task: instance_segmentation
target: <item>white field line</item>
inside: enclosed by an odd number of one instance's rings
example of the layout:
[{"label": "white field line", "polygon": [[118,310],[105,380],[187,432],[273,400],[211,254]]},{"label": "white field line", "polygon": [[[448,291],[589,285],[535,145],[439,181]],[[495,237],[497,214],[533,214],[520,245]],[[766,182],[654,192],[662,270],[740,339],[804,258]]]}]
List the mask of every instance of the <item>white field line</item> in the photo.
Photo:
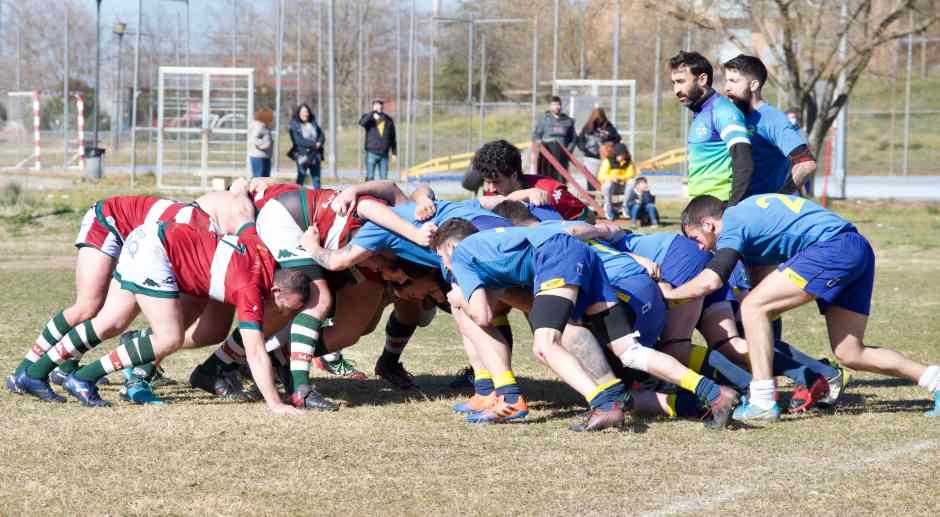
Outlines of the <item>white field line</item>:
[{"label": "white field line", "polygon": [[[698,513],[708,507],[733,501],[757,488],[752,485],[748,486],[740,486],[723,491],[716,494],[697,497],[680,498],[657,510],[641,514],[642,517],[662,517],[693,512]],[[837,470],[844,471],[854,471],[873,467],[894,461],[898,458],[908,456],[922,451],[940,446],[940,442],[934,441],[918,441],[884,451],[878,454],[862,458],[857,458],[853,461],[847,460],[839,463]],[[797,465],[803,466],[803,462],[792,462]]]}]

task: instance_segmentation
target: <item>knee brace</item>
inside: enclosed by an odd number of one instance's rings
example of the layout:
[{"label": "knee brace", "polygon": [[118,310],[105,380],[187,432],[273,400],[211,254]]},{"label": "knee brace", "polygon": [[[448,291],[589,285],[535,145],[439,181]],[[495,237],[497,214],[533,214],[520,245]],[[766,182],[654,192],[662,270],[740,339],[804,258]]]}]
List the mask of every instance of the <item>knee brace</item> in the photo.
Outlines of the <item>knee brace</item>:
[{"label": "knee brace", "polygon": [[624,304],[617,304],[612,307],[604,311],[593,315],[587,316],[586,321],[592,333],[603,347],[614,341],[628,335],[638,335],[634,330],[633,326],[635,319],[633,312]]},{"label": "knee brace", "polygon": [[653,350],[642,345],[635,341],[632,341],[626,350],[619,357],[625,367],[637,370],[644,372],[648,372],[648,363]]},{"label": "knee brace", "polygon": [[573,303],[569,300],[562,297],[551,295],[539,295],[535,297],[530,315],[530,321],[533,331],[543,328],[549,328],[562,332],[570,319],[573,308]]}]

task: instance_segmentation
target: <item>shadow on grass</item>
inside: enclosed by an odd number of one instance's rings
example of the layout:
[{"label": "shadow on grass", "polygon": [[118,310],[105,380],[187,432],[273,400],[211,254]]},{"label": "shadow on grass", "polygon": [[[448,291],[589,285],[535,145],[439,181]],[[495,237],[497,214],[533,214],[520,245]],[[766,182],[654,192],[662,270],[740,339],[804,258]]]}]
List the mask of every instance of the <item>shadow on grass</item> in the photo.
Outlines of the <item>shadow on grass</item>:
[{"label": "shadow on grass", "polygon": [[917,384],[913,381],[905,379],[892,378],[884,377],[885,378],[865,379],[853,379],[850,381],[849,388],[856,387],[870,387],[874,388],[881,387],[892,387],[913,386]]},{"label": "shadow on grass", "polygon": [[[359,380],[331,377],[314,377],[311,382],[321,394],[328,398],[343,402],[345,406],[352,407],[365,405],[378,406],[413,401],[458,398],[468,397],[471,393],[470,389],[456,389],[449,387],[453,377],[446,375],[415,375],[414,380],[419,387],[419,391],[403,391],[396,389],[385,381],[377,378]],[[526,399],[530,406],[543,409],[562,408],[585,404],[579,395],[560,381],[519,377],[518,382]]]}]

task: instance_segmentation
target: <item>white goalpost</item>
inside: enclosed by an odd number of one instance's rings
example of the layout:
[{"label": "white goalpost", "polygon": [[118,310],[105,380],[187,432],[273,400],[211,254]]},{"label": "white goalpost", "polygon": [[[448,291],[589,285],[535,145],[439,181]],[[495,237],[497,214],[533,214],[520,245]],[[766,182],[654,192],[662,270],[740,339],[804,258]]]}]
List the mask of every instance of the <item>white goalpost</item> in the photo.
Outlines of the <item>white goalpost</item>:
[{"label": "white goalpost", "polygon": [[[78,128],[75,140],[63,131],[48,129],[43,136],[42,101],[44,97],[49,98],[61,96],[61,93],[33,91],[16,91],[7,93],[7,120],[0,132],[0,167],[7,170],[42,170],[43,162],[60,164],[68,169],[82,168],[84,158],[84,96],[79,93],[73,95],[77,124],[70,129]],[[43,148],[59,157],[63,151],[66,155],[60,160],[49,159],[48,151],[44,161]],[[63,147],[57,147],[56,142],[64,143]]]},{"label": "white goalpost", "polygon": [[[41,129],[40,121],[41,111],[40,96],[37,90],[31,91],[17,91],[8,93],[9,102],[8,119],[4,132],[4,137],[15,139],[13,148],[17,161],[7,169],[16,169],[31,168],[37,171],[41,169]],[[27,101],[31,107],[31,116],[28,115],[28,110],[23,108]],[[23,150],[28,150],[26,156],[22,156]],[[33,136],[30,144],[29,140],[29,134]],[[31,162],[31,166],[25,167]]]}]

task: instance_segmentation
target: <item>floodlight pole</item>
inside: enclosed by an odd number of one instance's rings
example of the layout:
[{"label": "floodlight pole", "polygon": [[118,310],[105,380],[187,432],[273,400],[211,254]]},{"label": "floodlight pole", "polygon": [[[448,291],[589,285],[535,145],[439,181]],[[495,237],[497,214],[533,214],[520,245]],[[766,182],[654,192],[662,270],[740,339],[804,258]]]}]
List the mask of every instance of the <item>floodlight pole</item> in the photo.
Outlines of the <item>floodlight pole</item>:
[{"label": "floodlight pole", "polygon": [[119,149],[120,138],[122,105],[121,106],[122,80],[122,56],[123,38],[125,34],[126,24],[118,21],[115,25],[114,32],[118,37],[119,42],[118,49],[116,77],[115,105],[114,116],[111,122],[111,126],[113,147],[113,153],[117,153]]},{"label": "floodlight pole", "polygon": [[142,0],[138,0],[138,10],[134,64],[134,81],[132,98],[131,121],[131,189],[135,189],[136,175],[136,149],[137,145],[136,128],[138,103],[139,89],[139,83],[140,53],[142,30]]},{"label": "floodlight pole", "polygon": [[559,35],[559,0],[554,0],[554,11],[553,34],[553,45],[552,68],[552,91],[553,95],[557,94],[557,88],[555,84],[558,77],[558,57]]},{"label": "floodlight pole", "polygon": [[99,126],[99,108],[100,98],[99,94],[100,80],[100,14],[101,0],[96,0],[96,44],[95,67],[95,81],[94,85],[95,99],[93,110],[93,131],[92,148],[98,148]]},{"label": "floodlight pole", "polygon": [[335,0],[328,0],[328,31],[328,94],[329,116],[330,127],[329,130],[330,144],[329,157],[329,170],[333,179],[337,179],[336,156],[336,152],[337,144],[336,140],[337,132],[335,86]]},{"label": "floodlight pole", "polygon": [[276,59],[275,71],[276,87],[276,100],[274,146],[272,170],[272,175],[276,174],[279,169],[279,152],[282,104],[282,79],[283,41],[285,0],[279,0],[279,5],[277,26]]},{"label": "floodlight pole", "polygon": [[[69,88],[69,12],[69,6],[65,4],[64,9],[65,30],[64,33],[64,70],[63,93],[63,146],[64,150],[63,165],[63,170],[67,167],[69,162],[68,143],[69,121],[70,116],[69,109],[69,99],[70,95]],[[81,150],[82,154],[85,151]]]},{"label": "floodlight pole", "polygon": [[[619,77],[620,47],[620,29],[621,31],[620,12],[621,4],[620,0],[614,0],[614,16],[613,39],[613,80],[617,81]],[[616,83],[614,83],[612,90],[611,119],[616,126],[618,109],[618,92]],[[582,64],[582,80],[583,78],[583,66]],[[635,149],[631,149],[630,152],[635,152]]]}]

